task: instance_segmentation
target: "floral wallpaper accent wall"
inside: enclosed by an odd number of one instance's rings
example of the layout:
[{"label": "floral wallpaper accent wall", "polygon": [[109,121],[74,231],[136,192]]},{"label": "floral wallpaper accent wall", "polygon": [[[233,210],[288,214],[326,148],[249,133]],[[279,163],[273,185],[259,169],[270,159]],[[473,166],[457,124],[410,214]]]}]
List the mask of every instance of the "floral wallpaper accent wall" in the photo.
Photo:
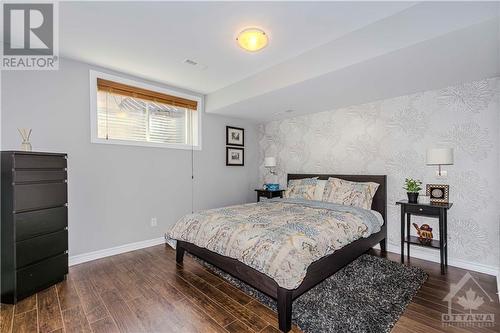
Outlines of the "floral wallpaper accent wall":
[{"label": "floral wallpaper accent wall", "polygon": [[[500,78],[496,77],[445,88],[318,113],[260,124],[260,180],[263,184],[269,175],[263,164],[264,156],[275,156],[277,160],[278,182],[286,187],[286,173],[386,174],[388,178],[388,234],[390,244],[399,245],[400,229],[399,206],[394,205],[397,200],[406,198],[406,194],[402,187],[405,176],[421,179],[424,183],[441,183],[450,184],[450,201],[455,202],[448,216],[449,250],[449,259],[458,259],[498,267],[500,205],[498,185],[500,181],[500,144],[497,137],[500,130]],[[436,167],[426,166],[425,159],[426,149],[432,147],[453,147],[455,152],[455,165],[442,167],[449,172],[447,178],[435,178]],[[431,223],[437,238],[437,224],[434,219],[414,217],[415,223]]]}]

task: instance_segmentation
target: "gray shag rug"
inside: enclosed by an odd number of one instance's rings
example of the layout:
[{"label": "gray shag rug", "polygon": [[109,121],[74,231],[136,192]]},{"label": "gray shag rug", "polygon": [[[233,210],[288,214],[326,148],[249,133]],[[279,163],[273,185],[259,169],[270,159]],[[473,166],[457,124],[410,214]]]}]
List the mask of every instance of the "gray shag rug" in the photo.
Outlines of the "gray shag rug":
[{"label": "gray shag rug", "polygon": [[[427,278],[427,274],[420,268],[406,266],[380,257],[364,254],[348,265],[294,301],[292,318],[293,322],[306,333],[352,332],[361,333],[382,333],[389,332],[421,286]],[[276,302],[266,295],[258,291],[241,281],[205,262],[201,261],[203,265],[247,294],[276,311]]]}]

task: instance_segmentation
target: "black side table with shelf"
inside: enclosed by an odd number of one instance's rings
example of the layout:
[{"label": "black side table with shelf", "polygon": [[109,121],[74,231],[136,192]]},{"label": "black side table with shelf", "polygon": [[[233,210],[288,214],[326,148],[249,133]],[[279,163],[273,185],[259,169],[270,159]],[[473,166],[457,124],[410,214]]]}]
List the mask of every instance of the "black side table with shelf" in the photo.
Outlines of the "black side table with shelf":
[{"label": "black side table with shelf", "polygon": [[[410,245],[413,244],[421,246],[435,248],[440,250],[441,274],[445,274],[445,270],[448,265],[447,253],[448,249],[447,232],[447,211],[452,207],[453,203],[436,204],[410,203],[406,200],[402,200],[395,203],[401,206],[401,262],[404,263],[404,244],[407,243],[407,251],[408,261],[410,256]],[[423,244],[419,241],[418,237],[410,235],[411,221],[411,215],[414,215],[439,218],[439,240],[433,239],[429,244]],[[405,232],[405,223],[406,225],[406,235]],[[405,214],[406,216],[406,224],[405,221]]]},{"label": "black side table with shelf", "polygon": [[283,192],[286,191],[282,189],[276,190],[272,190],[274,191],[263,189],[255,189],[255,190],[257,193],[257,202],[261,201],[260,200],[260,197],[265,197],[269,199],[276,197],[284,198],[283,197]]}]

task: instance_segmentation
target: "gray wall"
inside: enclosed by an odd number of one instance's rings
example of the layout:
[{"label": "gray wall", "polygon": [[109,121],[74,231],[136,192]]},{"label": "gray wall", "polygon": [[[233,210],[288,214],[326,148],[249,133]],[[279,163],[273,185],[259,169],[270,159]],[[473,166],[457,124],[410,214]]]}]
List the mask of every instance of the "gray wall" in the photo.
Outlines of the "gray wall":
[{"label": "gray wall", "polygon": [[[251,122],[225,117],[202,114],[202,151],[194,151],[195,169],[194,198],[191,180],[191,151],[173,149],[97,144],[90,144],[89,68],[120,75],[114,72],[79,62],[63,59],[58,71],[8,71],[2,73],[2,91],[1,136],[2,149],[19,149],[20,139],[17,127],[33,128],[31,139],[34,151],[68,152],[70,256],[129,243],[161,237],[168,227],[183,215],[191,212],[191,201],[193,197],[195,210],[253,201],[254,197],[253,189],[258,179],[257,148],[257,126]],[[225,167],[225,128],[226,124],[245,128],[245,167]],[[158,227],[150,227],[150,217],[158,217]]]},{"label": "gray wall", "polygon": [[[286,173],[337,173],[388,174],[388,232],[390,249],[397,250],[400,243],[400,211],[395,202],[407,196],[402,188],[405,177],[421,179],[424,183],[442,183],[450,185],[450,201],[454,202],[448,218],[449,254],[451,260],[487,265],[494,268],[499,264],[499,230],[500,208],[498,203],[499,163],[500,143],[497,138],[500,128],[500,78],[492,78],[419,93],[288,119],[269,122],[261,126],[260,139],[260,162],[266,156],[276,156],[278,160],[279,180],[283,185],[286,181]],[[437,167],[425,166],[426,149],[441,146],[455,148],[455,165],[442,167],[448,171],[448,178],[435,178]],[[434,236],[438,238],[438,227],[435,219],[415,218],[417,224],[428,223],[433,227]],[[262,181],[267,172],[261,163],[260,172]],[[437,256],[437,251],[422,249],[430,256]]]}]

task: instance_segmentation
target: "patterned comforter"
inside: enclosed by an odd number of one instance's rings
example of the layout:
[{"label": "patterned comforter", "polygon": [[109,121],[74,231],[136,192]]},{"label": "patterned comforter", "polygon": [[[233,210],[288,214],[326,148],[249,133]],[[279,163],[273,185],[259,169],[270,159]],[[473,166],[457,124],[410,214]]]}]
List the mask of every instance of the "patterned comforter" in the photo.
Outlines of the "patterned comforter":
[{"label": "patterned comforter", "polygon": [[180,219],[166,234],[172,240],[182,240],[235,259],[261,272],[274,279],[281,288],[294,289],[300,285],[310,264],[361,237],[366,237],[379,231],[383,223],[382,217],[378,212],[354,207],[324,202],[295,199],[278,199],[269,201],[208,210],[188,215]]}]

